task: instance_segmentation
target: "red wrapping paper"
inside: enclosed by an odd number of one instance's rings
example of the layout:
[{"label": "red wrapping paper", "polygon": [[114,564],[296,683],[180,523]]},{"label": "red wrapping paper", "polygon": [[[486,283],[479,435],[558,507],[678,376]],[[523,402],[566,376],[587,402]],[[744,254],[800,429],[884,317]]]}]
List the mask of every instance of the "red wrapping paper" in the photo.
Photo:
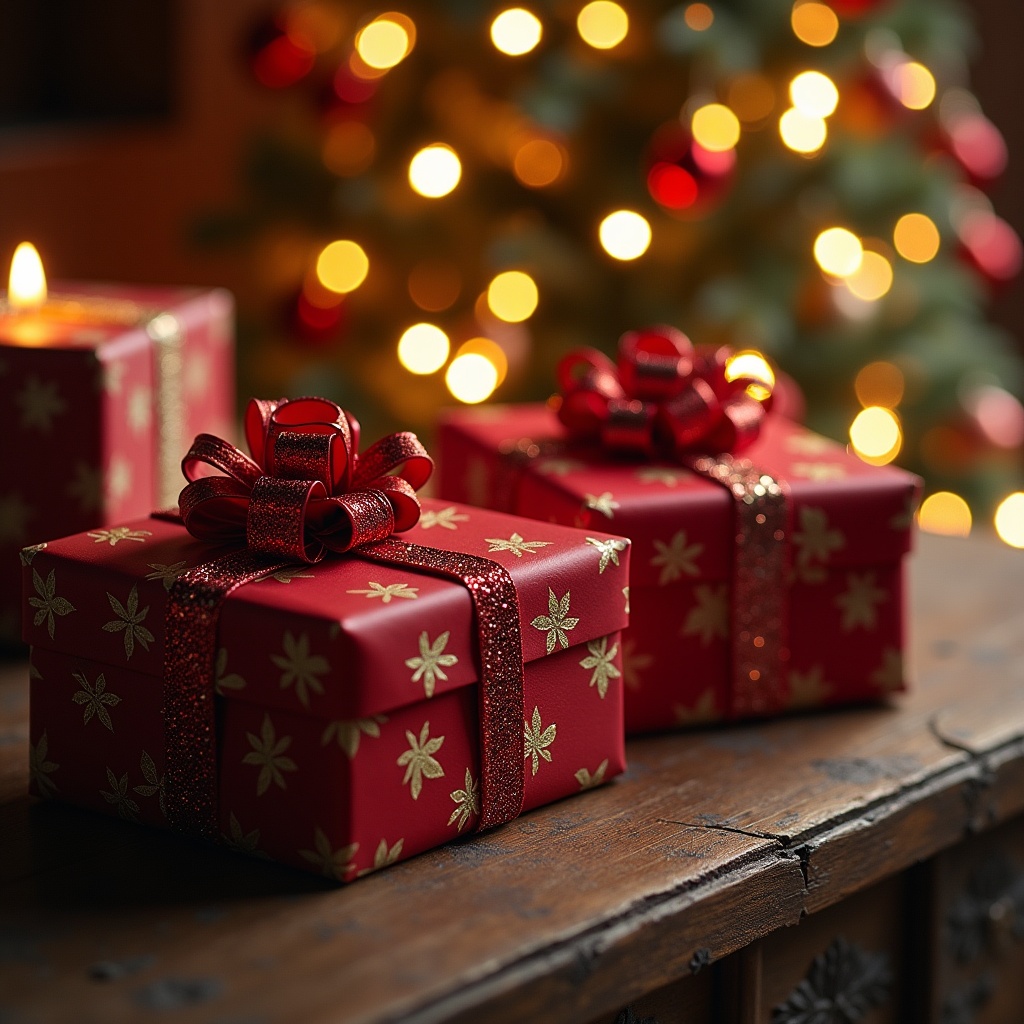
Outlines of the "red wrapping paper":
[{"label": "red wrapping paper", "polygon": [[[218,638],[219,824],[228,845],[346,881],[472,831],[479,816],[480,766],[475,629],[468,592],[461,584],[351,555],[288,569],[234,591],[223,607]],[[32,644],[31,727],[33,792],[158,826],[165,822],[161,622],[173,576],[224,551],[197,541],[175,522],[149,518],[58,540],[26,554],[24,639]],[[404,541],[486,556],[508,568],[519,592],[525,666],[523,738],[526,810],[611,779],[624,769],[620,630],[626,625],[629,543],[604,532],[585,532],[427,499],[419,525],[401,535]]]},{"label": "red wrapping paper", "polygon": [[[102,321],[75,327],[61,324],[61,341],[43,345],[15,344],[7,319],[0,319],[0,387],[10,416],[0,439],[0,463],[5,469],[0,487],[0,647],[16,644],[19,635],[20,589],[18,550],[34,541],[122,521],[173,503],[161,490],[160,469],[160,359],[144,322],[134,326]],[[234,415],[233,302],[228,292],[77,284],[58,286],[55,291],[137,305],[145,316],[161,310],[173,315],[181,329],[181,362],[174,404],[175,451],[201,430],[231,435]],[[173,494],[180,488],[180,473],[174,460]]]},{"label": "red wrapping paper", "polygon": [[[563,428],[548,406],[528,405],[452,410],[443,416],[439,434],[440,490],[443,496],[591,529],[601,525],[632,538],[631,624],[623,640],[627,732],[641,732],[739,717],[733,702],[729,632],[730,589],[735,529],[733,498],[725,488],[679,465],[621,460],[567,445]],[[742,455],[790,486],[792,562],[788,576],[790,656],[785,668],[788,708],[798,709],[874,699],[903,687],[904,609],[902,558],[910,550],[912,521],[919,490],[919,479],[897,468],[868,466],[840,446],[780,417],[770,417],[758,440]]]}]

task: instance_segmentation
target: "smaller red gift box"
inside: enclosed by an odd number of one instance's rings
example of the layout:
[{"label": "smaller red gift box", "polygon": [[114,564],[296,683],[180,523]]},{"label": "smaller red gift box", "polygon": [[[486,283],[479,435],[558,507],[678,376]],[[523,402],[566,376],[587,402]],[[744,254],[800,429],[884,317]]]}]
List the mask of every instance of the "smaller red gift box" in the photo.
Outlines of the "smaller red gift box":
[{"label": "smaller red gift box", "polygon": [[839,445],[778,416],[771,417],[742,457],[786,483],[789,520],[789,566],[783,578],[789,636],[778,691],[759,703],[738,695],[730,630],[734,559],[737,539],[735,500],[728,488],[678,463],[622,459],[568,443],[565,429],[549,406],[539,404],[451,410],[442,417],[439,435],[440,491],[445,497],[586,528],[610,527],[632,539],[631,624],[623,639],[627,732],[639,732],[872,699],[903,688],[904,594],[902,559],[908,553],[920,481],[898,468],[868,466]]},{"label": "smaller red gift box", "polygon": [[[217,641],[218,829],[225,844],[346,881],[473,831],[481,812],[481,746],[478,702],[477,626],[466,586],[448,579],[348,554],[286,569],[233,591],[222,608]],[[154,825],[165,825],[170,810],[165,782],[164,617],[175,577],[225,550],[199,542],[175,522],[154,516],[65,538],[26,551],[24,639],[31,644],[31,769],[33,793]],[[426,500],[418,525],[400,535],[405,542],[493,559],[512,575],[520,607],[525,691],[514,750],[525,784],[526,810],[608,781],[624,769],[620,630],[626,625],[629,542],[603,532],[585,532],[460,505]]]},{"label": "smaller red gift box", "polygon": [[8,427],[0,435],[0,460],[6,475],[0,487],[0,647],[17,644],[20,606],[19,550],[30,542],[148,514],[151,509],[173,505],[181,485],[179,460],[190,439],[199,431],[229,432],[235,414],[233,300],[226,291],[72,284],[60,285],[53,303],[61,319],[48,321],[42,339],[21,338],[17,316],[0,317],[0,377],[11,411]]}]

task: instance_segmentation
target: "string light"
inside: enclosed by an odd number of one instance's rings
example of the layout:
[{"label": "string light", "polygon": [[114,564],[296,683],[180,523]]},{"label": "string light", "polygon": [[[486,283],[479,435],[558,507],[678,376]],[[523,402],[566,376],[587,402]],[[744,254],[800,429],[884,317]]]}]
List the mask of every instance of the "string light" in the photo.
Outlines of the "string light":
[{"label": "string light", "polygon": [[870,406],[857,414],[850,427],[849,434],[852,448],[859,458],[871,464],[882,465],[889,463],[898,455],[902,444],[902,433],[898,418],[890,409],[878,406]]},{"label": "string light", "polygon": [[852,232],[839,226],[823,230],[814,241],[813,251],[815,259],[821,269],[834,277],[845,278],[855,273],[860,267],[864,253],[862,243]]},{"label": "string light", "polygon": [[887,77],[891,90],[899,101],[908,109],[917,110],[926,109],[932,102],[936,93],[936,84],[933,74],[923,65],[914,61],[905,60],[897,63],[887,71]]},{"label": "string light", "polygon": [[507,271],[497,275],[491,282],[487,291],[487,303],[490,310],[496,317],[507,322],[517,323],[528,319],[537,308],[539,296],[536,284],[528,274],[520,271]]},{"label": "string light", "polygon": [[796,76],[790,83],[789,94],[794,107],[807,117],[827,118],[835,111],[839,100],[839,92],[832,80],[823,73],[815,71],[805,71]]},{"label": "string light", "polygon": [[971,511],[965,500],[954,492],[940,491],[928,496],[920,507],[917,516],[918,525],[924,531],[945,536],[966,537],[970,534],[972,523]]},{"label": "string light", "polygon": [[839,19],[831,7],[815,0],[797,0],[791,11],[791,26],[795,36],[802,42],[812,47],[823,47],[829,45],[836,38],[839,28]]},{"label": "string light", "polygon": [[8,304],[13,309],[23,311],[36,309],[47,300],[47,283],[41,259],[34,245],[28,242],[22,242],[17,246],[13,255],[9,273],[8,296]]},{"label": "string light", "polygon": [[859,267],[851,274],[845,278],[845,285],[852,294],[863,301],[872,302],[879,300],[889,292],[893,281],[893,271],[892,266],[885,256],[875,251],[865,250]]},{"label": "string light", "polygon": [[485,400],[492,394],[498,384],[498,370],[483,354],[475,352],[466,352],[457,356],[449,366],[445,376],[445,382],[451,394],[458,400],[467,404],[476,404]]},{"label": "string light", "polygon": [[438,143],[423,148],[412,158],[409,168],[409,180],[413,189],[422,196],[430,198],[438,198],[449,194],[457,185],[461,177],[461,163],[455,151],[446,144]]},{"label": "string light", "polygon": [[348,293],[359,287],[366,278],[369,268],[369,262],[365,252],[359,244],[350,240],[338,240],[330,243],[319,254],[316,266],[316,274],[321,284],[332,291],[339,293]]},{"label": "string light", "polygon": [[449,338],[441,329],[431,323],[418,323],[408,328],[400,337],[397,350],[400,362],[409,371],[418,375],[432,374],[441,368],[447,360],[450,348]]},{"label": "string light", "polygon": [[503,11],[496,16],[491,25],[490,33],[493,44],[500,51],[510,56],[520,56],[530,52],[539,44],[543,30],[541,23],[534,14],[524,8],[511,8]]},{"label": "string light", "polygon": [[607,50],[615,47],[625,39],[629,28],[629,21],[627,13],[620,5],[609,0],[596,0],[584,6],[577,17],[577,29],[582,39],[589,45],[597,49]]},{"label": "string light", "polygon": [[1015,492],[1006,497],[997,508],[994,518],[994,523],[997,534],[1006,544],[1016,548],[1024,548],[1024,492]]},{"label": "string light", "polygon": [[704,105],[695,111],[691,120],[691,130],[694,140],[705,149],[711,152],[721,152],[733,149],[739,140],[741,132],[740,121],[730,108],[722,104],[714,103]]},{"label": "string light", "polygon": [[412,23],[406,16],[394,13],[388,13],[375,18],[372,22],[360,30],[356,37],[355,44],[356,52],[367,66],[376,70],[385,71],[395,66],[403,60],[412,49],[413,40],[410,30]]},{"label": "string light", "polygon": [[725,371],[726,381],[731,381],[741,378],[751,378],[753,382],[747,385],[746,393],[759,401],[765,401],[771,394],[775,384],[775,375],[770,365],[761,353],[755,350],[746,350],[735,353],[727,361]]},{"label": "string light", "polygon": [[699,32],[706,31],[714,24],[714,10],[704,2],[690,3],[684,13],[684,21],[691,30]]},{"label": "string light", "polygon": [[518,148],[513,159],[513,173],[522,184],[536,188],[544,187],[557,181],[564,173],[566,160],[561,147],[549,139],[537,138],[526,142]]},{"label": "string light", "polygon": [[904,375],[898,367],[886,361],[875,361],[864,366],[858,373],[854,382],[855,393],[863,407],[875,405],[892,409],[896,407],[902,399],[905,388]]},{"label": "string light", "polygon": [[604,218],[599,227],[599,237],[601,245],[609,255],[616,259],[627,261],[638,258],[646,252],[651,242],[652,234],[649,222],[638,213],[628,210],[618,210]]},{"label": "string light", "polygon": [[780,135],[784,144],[790,149],[798,153],[808,155],[818,152],[827,140],[827,125],[823,118],[806,115],[796,108],[789,108],[780,116],[779,127]]},{"label": "string light", "polygon": [[371,164],[376,153],[376,140],[371,130],[361,121],[350,120],[340,122],[330,126],[325,136],[322,149],[322,158],[326,167],[335,174],[342,177],[354,177],[364,172]]},{"label": "string light", "polygon": [[913,212],[901,216],[895,225],[893,237],[896,250],[906,260],[917,263],[927,263],[937,255],[940,245],[940,235],[935,223],[925,214]]}]

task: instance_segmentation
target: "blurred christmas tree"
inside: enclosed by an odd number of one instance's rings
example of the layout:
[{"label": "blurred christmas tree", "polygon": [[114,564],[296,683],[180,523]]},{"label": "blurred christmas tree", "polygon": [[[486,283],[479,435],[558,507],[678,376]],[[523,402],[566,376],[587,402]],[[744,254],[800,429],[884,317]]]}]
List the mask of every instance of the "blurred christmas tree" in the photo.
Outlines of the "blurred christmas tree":
[{"label": "blurred christmas tree", "polygon": [[445,401],[542,399],[551,391],[556,361],[571,347],[588,343],[612,352],[621,331],[657,321],[679,325],[698,343],[726,343],[768,354],[805,390],[809,425],[850,443],[868,462],[898,462],[925,475],[930,491],[953,491],[930,505],[932,519],[954,530],[970,522],[961,494],[986,517],[1019,481],[1024,367],[1010,339],[984,320],[986,297],[1021,268],[1021,243],[982,191],[1004,168],[1006,146],[965,85],[972,30],[959,5],[943,0],[721,0],[713,4],[537,2],[528,10],[460,0],[403,3],[399,12],[341,0],[297,0],[254,27],[247,51],[250,72],[269,90],[290,90],[297,102],[251,150],[245,169],[248,206],[205,219],[199,232],[205,242],[246,242],[277,267],[279,319],[249,332],[243,351],[243,393],[287,390],[329,393],[371,420],[374,413],[422,430]]}]

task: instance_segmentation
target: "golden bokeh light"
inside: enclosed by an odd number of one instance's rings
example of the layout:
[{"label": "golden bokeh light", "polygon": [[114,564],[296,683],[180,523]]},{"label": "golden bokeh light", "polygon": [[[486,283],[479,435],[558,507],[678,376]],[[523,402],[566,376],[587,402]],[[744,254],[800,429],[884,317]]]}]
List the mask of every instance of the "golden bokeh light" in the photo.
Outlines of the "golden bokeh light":
[{"label": "golden bokeh light", "polygon": [[868,302],[877,301],[886,295],[891,288],[893,280],[893,267],[885,256],[875,251],[865,250],[859,268],[844,279],[846,286],[855,297]]},{"label": "golden bokeh light", "polygon": [[832,80],[826,75],[817,71],[806,71],[797,75],[790,83],[789,93],[793,106],[807,117],[825,118],[833,114],[839,102],[839,92]]},{"label": "golden bokeh light", "polygon": [[741,134],[740,121],[734,112],[724,104],[712,103],[700,107],[693,113],[691,121],[691,130],[694,140],[703,148],[714,153],[723,152],[733,149],[738,142]]},{"label": "golden bokeh light", "polygon": [[775,375],[770,365],[762,354],[755,350],[743,350],[732,355],[727,361],[725,371],[726,380],[730,382],[739,378],[750,378],[758,383],[750,383],[746,389],[747,394],[759,401],[764,401],[770,396],[775,384]]},{"label": "golden bokeh light", "polygon": [[441,198],[453,191],[461,177],[461,163],[455,151],[446,144],[438,143],[422,148],[412,159],[409,166],[409,180],[412,187],[418,194],[430,198]]},{"label": "golden bokeh light", "polygon": [[553,184],[561,177],[565,169],[565,157],[561,147],[556,143],[547,139],[537,138],[526,142],[518,148],[513,159],[513,171],[516,177],[521,183],[530,187],[538,188]]},{"label": "golden bokeh light", "polygon": [[540,43],[543,30],[541,22],[534,14],[523,8],[511,8],[503,11],[496,16],[491,25],[490,33],[493,44],[500,51],[510,56],[520,56],[530,52]]},{"label": "golden bokeh light", "polygon": [[914,61],[905,61],[891,69],[890,80],[897,99],[908,109],[917,110],[925,109],[933,102],[936,92],[936,84],[933,74],[923,65]]},{"label": "golden bokeh light", "polygon": [[738,76],[729,85],[727,94],[728,104],[743,123],[754,123],[762,120],[770,115],[775,105],[775,92],[771,81],[764,76],[756,73],[745,73]]},{"label": "golden bokeh light", "polygon": [[794,152],[807,155],[818,152],[826,141],[828,132],[825,120],[819,117],[808,116],[795,108],[789,108],[781,116],[779,122],[779,130],[783,143]]},{"label": "golden bokeh light", "polygon": [[797,0],[792,9],[791,16],[791,26],[794,34],[801,42],[814,47],[823,47],[829,45],[837,36],[840,22],[837,15],[827,4],[809,0]]},{"label": "golden bokeh light", "polygon": [[458,400],[467,404],[475,404],[486,400],[493,392],[498,385],[498,370],[485,356],[476,352],[465,352],[457,356],[448,367],[445,376],[445,382],[451,394]]},{"label": "golden bokeh light", "polygon": [[353,291],[363,283],[369,271],[369,262],[366,253],[358,243],[350,240],[337,240],[328,244],[320,253],[316,265],[316,274],[321,284],[332,291],[343,294]]},{"label": "golden bokeh light", "polygon": [[620,5],[609,0],[596,0],[584,6],[577,16],[577,29],[582,39],[589,45],[595,48],[604,50],[613,48],[623,41],[628,33],[629,21],[627,13]]},{"label": "golden bokeh light", "polygon": [[699,32],[708,30],[714,24],[714,11],[708,4],[701,2],[696,2],[688,5],[684,12],[684,21],[691,30]]},{"label": "golden bokeh light", "polygon": [[516,323],[526,320],[533,314],[537,307],[539,299],[538,290],[534,280],[526,273],[519,271],[507,271],[499,274],[491,281],[487,291],[487,305],[491,312],[498,318],[507,322]]},{"label": "golden bokeh light", "polygon": [[414,267],[410,273],[407,284],[410,297],[417,306],[429,312],[438,312],[449,308],[457,301],[462,288],[461,276],[458,269],[454,264],[429,260],[425,260]]},{"label": "golden bokeh light", "polygon": [[835,277],[845,278],[855,273],[862,263],[864,252],[862,244],[855,234],[844,228],[834,227],[822,231],[816,238],[813,248],[814,258],[823,271]]},{"label": "golden bokeh light", "polygon": [[604,218],[599,227],[599,237],[601,245],[608,254],[618,260],[627,261],[639,258],[648,250],[652,237],[650,223],[641,214],[628,210],[618,210]]},{"label": "golden bokeh light", "polygon": [[410,53],[412,41],[407,25],[401,22],[409,20],[403,16],[396,16],[390,13],[379,16],[359,31],[355,40],[356,51],[366,66],[383,72],[399,64]]},{"label": "golden bokeh light", "polygon": [[28,242],[21,242],[15,249],[10,267],[8,289],[8,303],[11,309],[24,311],[38,308],[47,298],[47,282],[41,259],[34,245]]},{"label": "golden bokeh light", "polygon": [[905,388],[905,378],[900,369],[893,364],[885,361],[875,361],[864,366],[858,373],[854,382],[855,392],[862,406],[880,406],[893,409],[902,401]]},{"label": "golden bokeh light", "polygon": [[376,154],[376,141],[372,131],[362,122],[353,120],[336,123],[327,130],[322,147],[322,158],[325,165],[331,172],[341,177],[354,177],[368,169]]},{"label": "golden bokeh light", "polygon": [[496,386],[500,386],[505,380],[508,370],[508,358],[503,348],[492,339],[485,337],[474,337],[464,342],[457,351],[456,357],[468,354],[474,354],[482,356],[494,367],[497,374],[497,382]]},{"label": "golden bokeh light", "polygon": [[431,323],[418,323],[410,327],[401,335],[397,350],[400,363],[413,374],[426,375],[434,373],[442,367],[447,360],[450,349],[449,337],[441,329]]},{"label": "golden bokeh light", "polygon": [[859,458],[871,464],[882,465],[889,463],[898,455],[902,444],[902,433],[898,418],[890,409],[878,406],[871,406],[858,413],[850,427],[849,434],[852,448]]},{"label": "golden bokeh light", "polygon": [[893,239],[896,250],[903,258],[916,263],[927,263],[937,255],[940,245],[940,237],[938,229],[934,222],[925,214],[913,212],[906,214],[899,218],[894,229]]},{"label": "golden bokeh light", "polygon": [[929,496],[925,499],[917,513],[917,521],[920,528],[926,532],[948,536],[965,537],[969,535],[972,527],[972,515],[967,502],[957,494],[946,491],[940,491]]},{"label": "golden bokeh light", "polygon": [[1024,548],[1024,492],[1014,492],[1004,499],[997,508],[994,518],[994,523],[997,534],[1006,544],[1016,548]]}]

